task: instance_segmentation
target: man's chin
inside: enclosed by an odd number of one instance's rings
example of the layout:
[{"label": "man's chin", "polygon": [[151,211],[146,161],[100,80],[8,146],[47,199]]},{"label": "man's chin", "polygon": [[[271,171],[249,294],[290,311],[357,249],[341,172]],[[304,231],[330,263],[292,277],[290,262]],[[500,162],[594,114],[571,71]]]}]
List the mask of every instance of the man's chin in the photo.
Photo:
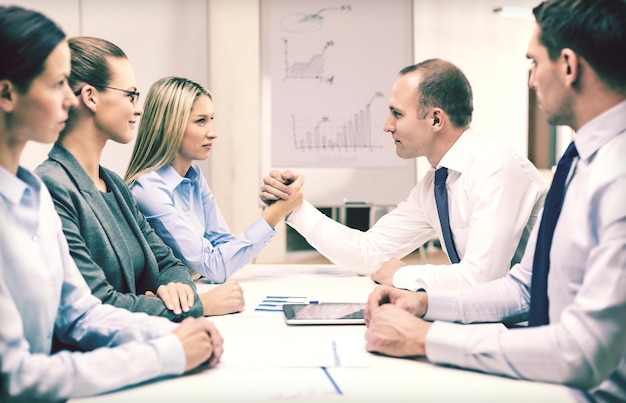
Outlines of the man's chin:
[{"label": "man's chin", "polygon": [[396,154],[399,158],[404,159],[409,159],[413,158],[413,157],[409,155],[405,155],[407,154],[398,148],[400,147],[396,147]]}]

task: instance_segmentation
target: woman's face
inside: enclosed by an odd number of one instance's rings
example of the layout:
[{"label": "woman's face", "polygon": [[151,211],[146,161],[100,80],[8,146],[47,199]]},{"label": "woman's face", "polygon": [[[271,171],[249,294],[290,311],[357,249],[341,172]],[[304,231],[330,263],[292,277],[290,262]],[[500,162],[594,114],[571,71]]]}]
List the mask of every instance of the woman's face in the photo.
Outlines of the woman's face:
[{"label": "woman's face", "polygon": [[65,126],[68,116],[69,109],[77,105],[77,100],[67,82],[71,67],[69,46],[65,40],[58,44],[45,61],[43,72],[33,80],[27,92],[23,94],[15,91],[16,101],[10,114],[6,117],[9,136],[19,143],[25,143],[30,140],[42,143],[51,143],[57,140],[59,134]]},{"label": "woman's face", "polygon": [[212,100],[206,95],[201,95],[194,102],[188,122],[185,130],[180,148],[178,152],[177,159],[181,161],[186,161],[190,165],[193,160],[204,160],[208,158],[213,144],[213,140],[218,136],[213,125],[214,110]]},{"label": "woman's face", "polygon": [[124,144],[128,143],[132,140],[136,124],[143,111],[138,101],[130,92],[137,91],[137,85],[132,67],[127,59],[123,58],[109,58],[108,61],[111,72],[111,79],[107,87],[114,87],[112,88],[105,88],[100,91],[96,91],[96,112],[94,117],[96,126],[105,139]]}]

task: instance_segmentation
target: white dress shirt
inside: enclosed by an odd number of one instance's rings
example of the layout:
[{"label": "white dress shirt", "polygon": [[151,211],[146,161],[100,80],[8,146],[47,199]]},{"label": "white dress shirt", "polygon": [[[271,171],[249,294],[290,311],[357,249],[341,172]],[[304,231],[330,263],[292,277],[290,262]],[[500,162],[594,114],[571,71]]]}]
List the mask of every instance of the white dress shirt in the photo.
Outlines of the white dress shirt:
[{"label": "white dress shirt", "polygon": [[[447,167],[449,174],[447,180],[450,224],[457,251],[461,259],[460,263],[445,265],[410,265],[398,270],[393,277],[394,286],[413,290],[425,287],[445,287],[460,288],[506,276],[512,264],[519,262],[545,196],[546,186],[541,175],[527,159],[518,155],[496,138],[486,137],[468,128],[442,158],[439,166]],[[303,235],[310,244],[334,263],[347,266],[361,274],[369,274],[379,269],[382,264],[390,259],[404,257],[435,236],[443,238],[434,196],[434,168],[431,168],[412,190],[408,198],[379,220],[366,232],[348,228],[327,217],[306,201],[288,217],[287,223]]]},{"label": "white dress shirt", "polygon": [[[626,100],[585,124],[576,135],[575,144],[579,154],[572,166],[561,213],[556,226],[550,254],[550,270],[548,280],[549,311],[550,325],[508,330],[499,324],[463,325],[437,321],[431,327],[426,338],[426,355],[431,361],[524,379],[566,384],[582,390],[572,392],[578,400],[626,402]],[[427,289],[429,300],[426,319],[465,322],[517,322],[527,319],[533,259],[537,234],[534,230],[521,263],[515,266],[507,277],[462,291]]]},{"label": "white dress shirt", "polygon": [[[49,193],[41,180],[25,169],[19,168],[17,177],[0,166],[0,380],[0,401],[53,401],[98,394],[165,375],[182,374],[186,359],[180,340],[171,332],[178,326],[166,319],[104,305],[94,297],[70,255],[58,216]],[[93,350],[87,353],[63,351],[51,355],[53,331],[63,343],[74,344],[85,350]]]}]

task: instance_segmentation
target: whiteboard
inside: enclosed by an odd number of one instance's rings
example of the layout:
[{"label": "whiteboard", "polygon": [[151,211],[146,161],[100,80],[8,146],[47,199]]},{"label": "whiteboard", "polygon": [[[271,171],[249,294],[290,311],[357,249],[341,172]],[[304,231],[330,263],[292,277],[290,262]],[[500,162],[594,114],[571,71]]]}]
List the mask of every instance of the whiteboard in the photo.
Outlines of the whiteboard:
[{"label": "whiteboard", "polygon": [[412,0],[354,0],[350,1],[328,0],[261,0],[261,17],[262,175],[266,175],[269,169],[291,169],[305,176],[305,196],[316,206],[335,206],[354,201],[377,205],[394,205],[405,198],[416,182],[416,160],[403,160],[396,155],[394,142],[390,134],[383,131],[391,88],[400,70],[413,62]]}]

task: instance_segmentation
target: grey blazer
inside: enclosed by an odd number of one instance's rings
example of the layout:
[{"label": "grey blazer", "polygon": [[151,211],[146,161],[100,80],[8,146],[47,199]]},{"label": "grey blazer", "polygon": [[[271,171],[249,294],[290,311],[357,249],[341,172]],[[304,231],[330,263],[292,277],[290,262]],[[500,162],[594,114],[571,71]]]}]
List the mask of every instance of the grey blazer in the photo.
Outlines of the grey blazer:
[{"label": "grey blazer", "polygon": [[[178,315],[167,309],[161,299],[142,295],[149,290],[155,292],[159,285],[177,282],[188,284],[197,292],[188,268],[176,258],[171,250],[152,229],[138,209],[130,190],[119,176],[106,168],[100,167],[100,175],[113,193],[124,216],[117,217],[110,213],[108,206],[93,182],[71,153],[56,142],[46,160],[34,170],[42,179],[50,191],[57,211],[60,216],[71,254],[93,294],[105,303],[137,312],[142,312],[179,321],[188,316],[198,317],[203,315],[203,306],[196,292],[195,302],[189,312]],[[118,225],[129,225],[143,250],[146,262],[143,274],[136,278],[128,251]]]}]

